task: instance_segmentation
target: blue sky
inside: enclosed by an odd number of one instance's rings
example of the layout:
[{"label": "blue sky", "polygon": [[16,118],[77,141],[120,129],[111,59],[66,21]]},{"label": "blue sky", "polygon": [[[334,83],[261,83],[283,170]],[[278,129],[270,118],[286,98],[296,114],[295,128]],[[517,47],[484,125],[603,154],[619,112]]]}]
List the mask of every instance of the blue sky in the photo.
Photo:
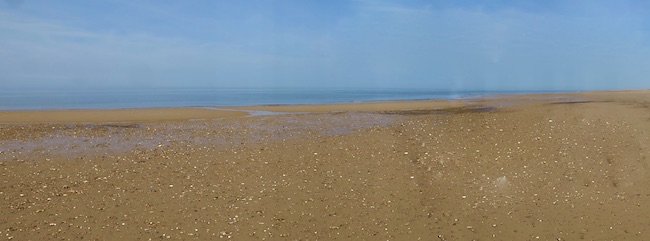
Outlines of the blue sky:
[{"label": "blue sky", "polygon": [[381,0],[323,1],[310,0],[244,1],[173,1],[169,0],[147,1],[118,0],[96,1],[76,0],[56,1],[4,0],[0,5],[0,85],[11,87],[64,87],[97,88],[116,87],[139,88],[163,87],[350,88],[406,88],[499,90],[650,89],[650,4],[645,1],[566,0],[536,1],[451,1],[385,1]]}]

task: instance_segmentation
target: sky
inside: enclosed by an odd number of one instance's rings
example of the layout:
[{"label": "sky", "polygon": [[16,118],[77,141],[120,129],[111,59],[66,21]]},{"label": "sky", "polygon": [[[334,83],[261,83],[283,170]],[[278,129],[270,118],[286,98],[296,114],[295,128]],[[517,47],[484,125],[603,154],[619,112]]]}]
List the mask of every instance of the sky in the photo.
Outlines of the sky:
[{"label": "sky", "polygon": [[227,1],[213,0],[178,1],[166,0],[106,0],[102,1],[72,0],[60,1],[0,0],[0,86],[22,88],[181,88],[413,88],[467,90],[567,90],[650,89],[650,2],[641,0],[550,0],[546,1],[512,0],[480,1],[476,0],[402,1],[367,0],[274,0]]}]

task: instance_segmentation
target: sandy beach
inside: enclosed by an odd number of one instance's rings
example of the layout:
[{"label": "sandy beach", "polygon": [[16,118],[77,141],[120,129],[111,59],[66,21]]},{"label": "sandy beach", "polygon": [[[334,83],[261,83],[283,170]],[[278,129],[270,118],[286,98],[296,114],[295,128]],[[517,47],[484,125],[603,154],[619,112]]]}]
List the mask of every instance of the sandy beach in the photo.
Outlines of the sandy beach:
[{"label": "sandy beach", "polygon": [[[650,90],[537,95],[502,96],[458,101],[425,101],[306,106],[267,106],[203,109],[198,108],[92,111],[0,111],[0,239],[23,240],[426,240],[646,240],[650,238]],[[252,115],[251,111],[270,111],[282,114]]]},{"label": "sandy beach", "polygon": [[199,108],[153,108],[151,109],[129,109],[107,110],[56,110],[34,111],[0,111],[0,123],[15,123],[19,124],[30,123],[83,123],[92,122],[96,123],[109,122],[153,122],[204,119],[210,119],[228,117],[246,116],[247,112]]}]

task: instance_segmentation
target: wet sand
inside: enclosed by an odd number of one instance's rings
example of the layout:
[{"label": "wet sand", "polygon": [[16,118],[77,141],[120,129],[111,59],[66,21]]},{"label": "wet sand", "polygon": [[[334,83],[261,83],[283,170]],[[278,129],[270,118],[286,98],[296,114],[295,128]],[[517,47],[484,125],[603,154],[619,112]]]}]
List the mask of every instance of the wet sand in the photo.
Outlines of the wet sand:
[{"label": "wet sand", "polygon": [[[111,114],[111,119],[84,119],[70,115],[56,121],[26,115],[0,116],[0,208],[0,238],[18,240],[154,240],[219,239],[242,240],[645,240],[650,238],[650,166],[650,91],[623,91],[544,95],[506,96],[446,103],[390,106],[374,105],[319,106],[311,113],[253,116],[212,115],[201,118],[184,114],[173,118],[127,119]],[[291,112],[309,112],[309,106],[267,106],[241,109]]]},{"label": "wet sand", "polygon": [[200,119],[210,119],[226,117],[246,116],[248,113],[239,111],[198,108],[153,108],[151,109],[129,109],[107,110],[55,110],[33,111],[0,111],[0,123],[72,123],[95,122],[153,122]]},{"label": "wet sand", "polygon": [[294,112],[317,113],[355,111],[385,111],[408,110],[435,109],[466,106],[468,104],[463,101],[453,101],[431,100],[429,101],[417,101],[377,102],[359,103],[337,104],[309,105],[282,105],[260,106],[238,107],[234,107],[230,109],[237,110],[264,111],[296,113]]}]

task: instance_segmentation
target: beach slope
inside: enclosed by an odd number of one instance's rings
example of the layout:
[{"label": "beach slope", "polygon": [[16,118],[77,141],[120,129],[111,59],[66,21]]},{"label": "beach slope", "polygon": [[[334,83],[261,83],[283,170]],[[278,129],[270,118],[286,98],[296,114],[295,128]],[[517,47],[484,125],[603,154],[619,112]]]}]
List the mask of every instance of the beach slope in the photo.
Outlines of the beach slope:
[{"label": "beach slope", "polygon": [[[0,113],[0,217],[0,237],[17,240],[90,239],[151,240],[159,239],[301,240],[642,240],[650,238],[650,165],[650,91],[625,91],[523,96],[504,96],[466,101],[458,105],[400,104],[399,108],[371,104],[372,108],[331,106],[314,108],[316,113],[303,113],[225,118],[212,118],[211,114],[190,119],[182,110],[170,110],[161,117],[146,111],[130,110],[129,116],[150,116],[143,119],[110,119],[111,111],[88,112],[87,117],[48,117],[35,122],[27,115]],[[309,106],[271,107],[241,108],[249,110],[310,112]]]}]

